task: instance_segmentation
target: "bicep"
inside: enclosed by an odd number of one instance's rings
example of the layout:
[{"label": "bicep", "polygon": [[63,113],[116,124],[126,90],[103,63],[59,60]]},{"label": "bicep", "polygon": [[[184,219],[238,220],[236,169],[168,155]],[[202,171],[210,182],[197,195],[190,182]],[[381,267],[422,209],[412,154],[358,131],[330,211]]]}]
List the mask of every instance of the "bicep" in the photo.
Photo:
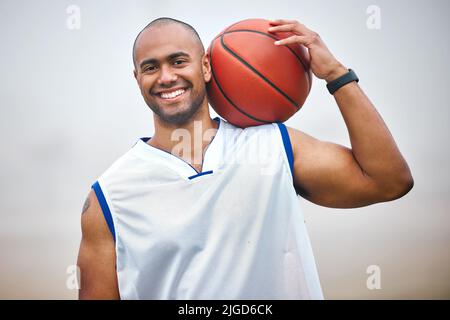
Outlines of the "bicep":
[{"label": "bicep", "polygon": [[337,144],[318,140],[300,131],[288,127],[294,154],[294,185],[299,195],[316,204],[323,206],[337,208],[351,208],[364,206],[378,202],[380,198],[380,189],[369,176],[364,173],[354,157],[351,149]]},{"label": "bicep", "polygon": [[115,260],[115,244],[111,234],[108,228],[99,204],[94,192],[91,189],[82,214],[81,220],[82,228],[82,238],[77,263],[80,269],[80,284],[79,299],[119,299]]}]

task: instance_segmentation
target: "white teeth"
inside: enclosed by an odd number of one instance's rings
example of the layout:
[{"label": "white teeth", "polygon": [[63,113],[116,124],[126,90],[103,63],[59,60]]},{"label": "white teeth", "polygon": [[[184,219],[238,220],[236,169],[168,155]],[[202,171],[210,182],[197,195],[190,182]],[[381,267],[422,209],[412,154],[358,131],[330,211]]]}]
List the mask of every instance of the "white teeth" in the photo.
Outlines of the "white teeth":
[{"label": "white teeth", "polygon": [[160,96],[164,99],[171,99],[176,97],[184,93],[185,91],[184,89],[180,89],[170,93],[161,93]]}]

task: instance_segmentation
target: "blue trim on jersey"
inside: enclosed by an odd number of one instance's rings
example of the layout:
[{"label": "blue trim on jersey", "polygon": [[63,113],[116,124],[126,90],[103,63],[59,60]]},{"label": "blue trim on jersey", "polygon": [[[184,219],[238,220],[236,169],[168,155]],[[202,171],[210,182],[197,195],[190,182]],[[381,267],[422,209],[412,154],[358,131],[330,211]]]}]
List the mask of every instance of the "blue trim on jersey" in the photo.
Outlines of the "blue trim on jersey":
[{"label": "blue trim on jersey", "polygon": [[277,123],[278,126],[281,133],[284,146],[288,160],[292,176],[293,176],[293,169],[294,159],[292,147],[290,140],[290,139],[286,126],[282,123]]},{"label": "blue trim on jersey", "polygon": [[116,241],[114,224],[113,221],[111,213],[109,207],[105,198],[102,190],[97,180],[92,186],[94,190],[100,205],[102,209],[103,213],[104,216],[110,231],[113,237],[114,241]]},{"label": "blue trim on jersey", "polygon": [[212,174],[213,172],[213,170],[209,170],[211,171],[201,172],[195,175],[188,177],[189,180],[191,180],[198,177],[203,175]]}]

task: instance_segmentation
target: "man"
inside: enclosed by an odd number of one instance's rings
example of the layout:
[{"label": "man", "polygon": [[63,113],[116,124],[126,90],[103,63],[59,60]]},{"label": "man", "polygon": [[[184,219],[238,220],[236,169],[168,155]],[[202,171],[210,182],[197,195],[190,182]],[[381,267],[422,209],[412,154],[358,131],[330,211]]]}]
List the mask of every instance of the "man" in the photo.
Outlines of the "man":
[{"label": "man", "polygon": [[[205,87],[211,78],[209,59],[195,30],[184,22],[162,17],[153,21],[137,36],[133,50],[134,74],[144,99],[154,114],[155,134],[150,138],[142,138],[94,183],[84,206],[81,220],[83,233],[78,260],[81,274],[80,299],[323,299],[311,247],[298,202],[297,194],[321,206],[340,208],[353,208],[396,199],[406,194],[414,186],[411,173],[381,117],[355,81],[340,85],[334,80],[347,78],[349,72],[330,52],[317,34],[295,20],[274,20],[268,32],[289,31],[296,34],[273,45],[297,43],[307,46],[311,59],[311,69],[315,76],[335,86],[334,96],[348,129],[352,148],[318,140],[300,131],[277,123],[241,129],[219,118],[210,119]],[[259,154],[257,163],[246,161],[245,154]],[[184,136],[183,148],[176,137]],[[273,170],[265,170],[268,163]]]}]

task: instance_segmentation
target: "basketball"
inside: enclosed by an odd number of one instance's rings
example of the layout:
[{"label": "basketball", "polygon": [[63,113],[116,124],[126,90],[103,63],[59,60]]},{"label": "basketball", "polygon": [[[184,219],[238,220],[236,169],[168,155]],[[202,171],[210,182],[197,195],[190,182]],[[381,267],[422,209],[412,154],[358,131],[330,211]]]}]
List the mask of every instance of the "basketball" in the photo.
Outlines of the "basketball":
[{"label": "basketball", "polygon": [[207,51],[209,55],[212,72],[212,76],[207,85],[207,92],[210,105],[219,115],[234,125],[242,128],[270,123],[286,121],[302,107],[310,91],[312,83],[312,74],[309,67],[309,55],[307,50],[303,45],[295,44],[276,46],[274,41],[292,36],[292,32],[282,32],[268,33],[269,21],[262,19],[248,19],[236,23],[228,27],[213,39]]}]

